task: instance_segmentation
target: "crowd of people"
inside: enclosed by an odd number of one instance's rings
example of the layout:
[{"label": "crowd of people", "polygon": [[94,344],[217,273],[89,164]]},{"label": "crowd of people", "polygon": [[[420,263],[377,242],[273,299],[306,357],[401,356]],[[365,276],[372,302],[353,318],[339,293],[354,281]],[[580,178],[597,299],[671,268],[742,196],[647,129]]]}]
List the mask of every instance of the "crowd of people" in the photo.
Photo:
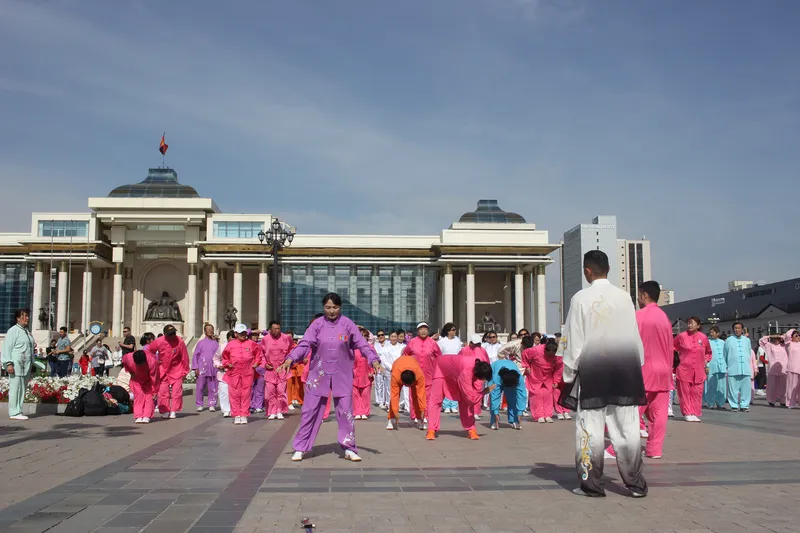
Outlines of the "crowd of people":
[{"label": "crowd of people", "polygon": [[[687,331],[673,335],[671,322],[657,304],[660,287],[654,280],[640,284],[638,312],[626,293],[607,282],[608,258],[602,251],[590,251],[584,258],[584,275],[591,285],[573,296],[563,336],[520,330],[503,345],[495,332],[473,335],[463,344],[452,322],[433,334],[427,322],[418,323],[415,336],[403,330],[371,332],[341,315],[341,298],[333,292],[323,296],[322,312],[314,316],[299,341],[274,320],[265,331],[251,330],[239,323],[221,340],[208,323],[191,356],[173,324],[165,326],[161,335],[143,334],[138,350],[128,327],[119,348],[124,350],[117,382],[131,393],[135,424],[149,424],[157,409],[163,418],[173,419],[182,408],[182,381],[191,369],[197,375],[196,410],[220,411],[236,425],[247,424],[249,416],[263,412],[268,420],[282,420],[291,410],[302,409],[299,428],[293,442],[293,461],[301,461],[313,448],[319,429],[333,407],[338,425],[338,440],[348,461],[359,461],[354,422],[371,417],[371,404],[387,412],[387,430],[397,431],[402,413],[431,441],[437,439],[442,413],[457,414],[469,439],[479,439],[475,421],[488,409],[490,430],[501,429],[500,414],[505,412],[509,427],[519,431],[526,415],[540,425],[576,417],[576,469],[582,486],[574,491],[583,496],[603,496],[602,476],[604,459],[615,459],[623,479],[635,498],[647,495],[642,456],[658,459],[662,456],[667,420],[672,414],[673,396],[677,391],[681,412],[687,422],[700,422],[703,408],[748,412],[761,364],[769,405],[797,406],[800,383],[800,332],[760,338],[757,358],[742,324],[733,325],[733,335],[723,339],[716,326],[702,334],[700,318],[689,318]],[[36,346],[27,328],[30,312],[21,309],[7,337],[1,361],[10,379],[9,416],[22,420],[21,403]],[[60,376],[69,368],[72,352],[64,327],[47,355],[55,358],[54,372]],[[99,339],[78,364],[85,373],[90,365],[101,376],[110,354]],[[647,439],[643,454],[640,439]]]}]

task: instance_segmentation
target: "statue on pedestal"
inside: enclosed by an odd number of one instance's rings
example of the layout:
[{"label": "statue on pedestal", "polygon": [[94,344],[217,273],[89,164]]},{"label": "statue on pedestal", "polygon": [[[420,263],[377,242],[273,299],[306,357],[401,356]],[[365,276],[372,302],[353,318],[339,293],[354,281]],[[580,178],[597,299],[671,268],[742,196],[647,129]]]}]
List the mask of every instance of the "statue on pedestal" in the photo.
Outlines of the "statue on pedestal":
[{"label": "statue on pedestal", "polygon": [[489,311],[487,311],[481,320],[482,324],[482,329],[484,333],[493,332],[497,332],[501,329],[500,326],[491,315]]},{"label": "statue on pedestal", "polygon": [[167,291],[163,291],[161,297],[156,300],[151,301],[147,309],[145,316],[145,321],[162,320],[182,322],[182,317],[176,301],[170,297]]},{"label": "statue on pedestal", "polygon": [[232,330],[235,326],[237,322],[237,316],[238,310],[232,306],[227,308],[224,318],[229,330]]},{"label": "statue on pedestal", "polygon": [[50,329],[51,320],[52,316],[52,310],[50,304],[46,301],[43,305],[39,310],[38,318],[40,325],[40,329],[45,330]]}]

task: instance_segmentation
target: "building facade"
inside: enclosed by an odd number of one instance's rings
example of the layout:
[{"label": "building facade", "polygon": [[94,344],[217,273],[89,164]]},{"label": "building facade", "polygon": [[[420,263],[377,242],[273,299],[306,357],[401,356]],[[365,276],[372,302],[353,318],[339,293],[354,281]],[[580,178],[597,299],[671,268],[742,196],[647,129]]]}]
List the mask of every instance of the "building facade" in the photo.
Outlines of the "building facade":
[{"label": "building facade", "polygon": [[579,224],[565,233],[563,237],[562,260],[562,281],[563,316],[567,315],[572,296],[588,285],[583,275],[583,257],[589,250],[600,250],[608,254],[610,265],[609,279],[615,281],[618,277],[618,266],[615,260],[617,252],[617,231],[616,216],[598,216],[593,219],[591,224]]},{"label": "building facade", "polygon": [[635,306],[637,305],[639,288],[641,284],[652,279],[650,256],[650,242],[647,240],[636,240],[618,239],[617,244],[617,269],[619,280],[619,287],[629,293]]},{"label": "building facade", "polygon": [[[33,310],[32,325],[38,337],[65,324],[76,333],[88,331],[95,323],[115,337],[126,324],[136,335],[163,327],[162,321],[146,319],[155,302],[174,301],[182,317],[177,326],[187,339],[202,335],[202,323],[209,322],[224,331],[228,310],[235,307],[238,321],[263,330],[274,316],[269,297],[272,277],[278,275],[282,325],[301,334],[314,314],[321,311],[321,295],[333,291],[342,295],[345,313],[368,328],[411,328],[424,319],[437,328],[445,322],[455,322],[462,337],[489,329],[505,333],[524,327],[546,330],[545,267],[553,262],[550,255],[559,246],[548,243],[548,234],[516,214],[504,212],[495,200],[481,200],[476,208],[436,235],[311,235],[298,232],[291,246],[279,252],[280,270],[273,273],[273,255],[256,237],[274,221],[271,214],[223,214],[211,198],[202,198],[193,188],[180,183],[174,169],[156,168],[142,182],[118,187],[105,197],[88,198],[88,213],[33,213],[30,233],[0,234],[0,314],[10,326],[15,308],[30,306]],[[302,221],[285,221],[302,227]]]}]

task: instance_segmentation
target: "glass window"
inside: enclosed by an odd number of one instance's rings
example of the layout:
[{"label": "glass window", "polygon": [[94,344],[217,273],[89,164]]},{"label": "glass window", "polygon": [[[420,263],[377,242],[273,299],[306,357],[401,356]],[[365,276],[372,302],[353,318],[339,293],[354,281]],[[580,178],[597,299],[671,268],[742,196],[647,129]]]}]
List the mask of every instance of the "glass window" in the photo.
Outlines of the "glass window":
[{"label": "glass window", "polygon": [[40,221],[38,227],[38,237],[87,237],[88,233],[88,221],[54,220],[56,221]]},{"label": "glass window", "polygon": [[[32,297],[34,264],[21,263],[0,263],[0,319],[7,325],[15,323],[14,314],[17,309],[29,307]],[[31,309],[31,328],[38,327],[38,309]]]},{"label": "glass window", "polygon": [[213,222],[214,229],[213,236],[219,238],[234,238],[249,239],[256,238],[258,234],[263,228],[263,222]]},{"label": "glass window", "polygon": [[182,225],[162,224],[138,224],[135,229],[142,231],[183,231],[186,227]]}]

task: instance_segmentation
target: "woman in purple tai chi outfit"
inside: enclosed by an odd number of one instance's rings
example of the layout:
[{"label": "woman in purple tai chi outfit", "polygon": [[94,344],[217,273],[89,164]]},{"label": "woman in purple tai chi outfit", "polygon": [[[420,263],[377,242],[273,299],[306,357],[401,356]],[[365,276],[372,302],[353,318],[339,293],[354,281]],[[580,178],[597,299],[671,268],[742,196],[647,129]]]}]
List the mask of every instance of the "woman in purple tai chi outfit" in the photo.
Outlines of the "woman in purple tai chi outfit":
[{"label": "woman in purple tai chi outfit", "polygon": [[323,420],[323,412],[329,396],[333,397],[338,426],[338,440],[345,452],[345,459],[356,462],[362,460],[357,453],[352,402],[354,350],[359,349],[376,371],[381,372],[380,360],[374,349],[360,333],[356,325],[348,318],[341,315],[341,297],[334,293],[328,293],[323,298],[324,316],[313,321],[306,330],[302,339],[279,368],[279,372],[287,370],[294,364],[301,361],[310,351],[313,355],[308,364],[310,368],[306,385],[300,425],[293,444],[294,451],[292,461],[302,461],[305,453],[311,451]]}]

